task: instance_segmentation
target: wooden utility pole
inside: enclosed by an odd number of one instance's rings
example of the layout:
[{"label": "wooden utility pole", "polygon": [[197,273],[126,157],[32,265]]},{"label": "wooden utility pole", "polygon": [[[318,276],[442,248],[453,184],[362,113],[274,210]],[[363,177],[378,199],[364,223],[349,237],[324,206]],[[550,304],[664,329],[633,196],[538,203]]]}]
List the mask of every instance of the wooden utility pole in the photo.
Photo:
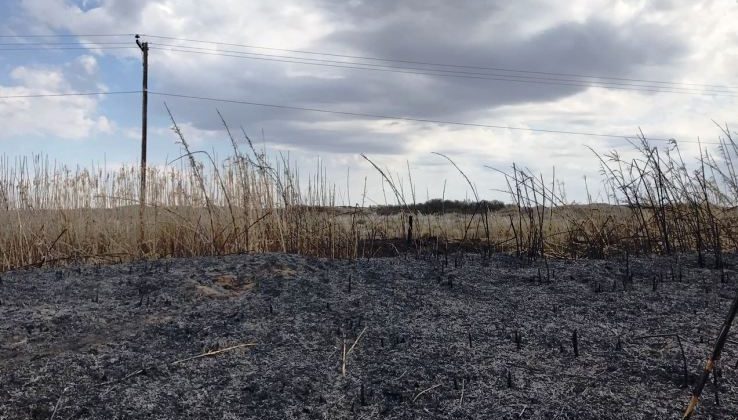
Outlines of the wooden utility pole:
[{"label": "wooden utility pole", "polygon": [[142,121],[141,144],[141,163],[140,182],[139,205],[139,248],[142,255],[146,254],[147,250],[145,244],[145,229],[144,216],[146,204],[146,183],[147,161],[147,118],[148,96],[148,55],[149,49],[148,42],[141,42],[139,34],[135,35],[136,43],[141,50],[143,55],[143,79],[142,102]]}]

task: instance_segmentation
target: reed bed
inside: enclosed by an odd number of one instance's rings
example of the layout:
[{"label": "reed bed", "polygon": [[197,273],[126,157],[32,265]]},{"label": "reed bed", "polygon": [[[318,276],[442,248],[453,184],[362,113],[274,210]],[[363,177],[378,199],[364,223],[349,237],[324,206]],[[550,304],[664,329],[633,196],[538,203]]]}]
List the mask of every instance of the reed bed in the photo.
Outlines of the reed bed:
[{"label": "reed bed", "polygon": [[[661,148],[653,147],[644,136],[631,144],[639,156],[628,160],[614,152],[593,152],[599,159],[603,182],[608,193],[608,203],[571,204],[554,174],[548,178],[514,165],[509,169],[489,169],[504,176],[509,205],[504,206],[481,200],[473,183],[450,157],[443,155],[470,187],[475,197],[471,211],[420,213],[409,171],[411,200],[406,199],[401,180],[387,176],[371,159],[364,157],[380,174],[392,197],[395,212],[361,206],[337,207],[336,185],[319,166],[304,186],[294,164],[284,155],[269,158],[264,150],[257,150],[243,130],[235,135],[223,120],[231,141],[232,155],[222,159],[200,151],[193,151],[172,118],[183,156],[165,166],[147,169],[146,212],[139,218],[139,168],[134,165],[110,169],[103,165],[69,167],[57,164],[44,155],[19,158],[0,157],[0,271],[22,267],[81,260],[120,261],[142,258],[182,257],[272,251],[335,258],[360,258],[409,251],[440,254],[454,248],[483,253],[510,252],[523,259],[605,257],[629,252],[634,254],[696,252],[699,264],[721,267],[724,253],[738,249],[738,173],[733,163],[738,159],[738,148],[727,128],[723,129],[717,155],[703,150],[690,171],[675,142]],[[143,243],[139,238],[140,222],[144,228]],[[411,215],[413,220],[413,235],[408,235]]]}]

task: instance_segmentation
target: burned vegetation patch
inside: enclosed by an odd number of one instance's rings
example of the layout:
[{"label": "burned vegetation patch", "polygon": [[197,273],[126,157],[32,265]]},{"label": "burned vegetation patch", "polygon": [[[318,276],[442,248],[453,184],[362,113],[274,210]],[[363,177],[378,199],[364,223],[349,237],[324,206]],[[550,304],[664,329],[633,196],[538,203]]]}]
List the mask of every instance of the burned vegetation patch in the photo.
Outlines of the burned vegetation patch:
[{"label": "burned vegetation patch", "polygon": [[[265,254],[19,271],[2,274],[0,299],[0,418],[77,419],[122,418],[298,418],[333,419],[342,418],[659,419],[680,417],[737,290],[729,256],[720,271],[697,267],[694,257],[619,260],[523,261],[498,254],[484,260],[472,254],[447,259],[409,256],[350,261],[318,259],[279,254]],[[730,335],[715,380],[707,385],[695,418],[728,418],[738,412],[738,341]]]}]

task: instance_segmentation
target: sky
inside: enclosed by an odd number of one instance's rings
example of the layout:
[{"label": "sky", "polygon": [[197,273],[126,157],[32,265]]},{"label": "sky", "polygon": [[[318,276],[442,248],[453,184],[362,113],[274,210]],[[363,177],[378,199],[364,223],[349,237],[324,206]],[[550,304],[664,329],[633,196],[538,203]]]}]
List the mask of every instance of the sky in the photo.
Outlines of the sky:
[{"label": "sky", "polygon": [[[217,111],[238,134],[241,127],[260,146],[274,155],[287,152],[305,177],[321,163],[345,202],[358,203],[366,179],[368,202],[384,202],[380,175],[361,156],[362,152],[409,186],[408,166],[418,201],[440,197],[463,199],[472,195],[462,176],[436,152],[448,155],[471,178],[482,198],[506,200],[504,178],[489,167],[507,170],[514,163],[550,179],[553,172],[565,184],[568,200],[582,202],[586,198],[584,177],[596,200],[605,201],[597,187],[600,176],[596,157],[585,145],[601,152],[631,150],[625,138],[642,130],[647,137],[678,139],[684,157],[698,156],[697,140],[716,141],[721,134],[714,122],[736,126],[738,47],[738,2],[731,0],[702,1],[536,1],[348,0],[218,1],[176,0],[4,0],[0,5],[0,96],[85,92],[137,91],[141,89],[141,51],[134,45],[134,32],[150,43],[149,86],[151,91],[273,105],[470,124],[458,125],[338,114],[151,95],[149,99],[149,163],[164,166],[181,152],[164,106],[165,101],[192,147],[227,157],[230,145]],[[42,153],[63,164],[87,166],[100,163],[110,167],[137,163],[140,157],[141,94],[0,99],[0,155],[15,157]],[[615,138],[484,127],[491,126],[612,134]],[[25,43],[84,43],[66,50]],[[456,67],[432,67],[420,63],[440,63]],[[453,70],[440,75],[427,69]],[[54,37],[30,38],[21,35],[46,35]],[[112,38],[92,35],[128,34]],[[363,60],[346,56],[387,60]]]}]

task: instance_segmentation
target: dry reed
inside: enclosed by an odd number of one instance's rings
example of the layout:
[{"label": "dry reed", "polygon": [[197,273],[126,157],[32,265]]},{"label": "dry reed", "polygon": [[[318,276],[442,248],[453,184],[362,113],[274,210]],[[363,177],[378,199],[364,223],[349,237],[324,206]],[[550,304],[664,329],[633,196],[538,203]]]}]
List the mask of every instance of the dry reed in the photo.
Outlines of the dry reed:
[{"label": "dry reed", "polygon": [[[288,157],[268,158],[266,152],[257,150],[242,128],[242,139],[237,139],[221,116],[233,149],[233,155],[221,161],[206,153],[191,150],[172,116],[173,128],[183,149],[182,157],[162,167],[148,167],[147,207],[144,216],[147,258],[154,258],[276,251],[335,258],[357,258],[388,254],[387,243],[396,252],[403,247],[409,214],[415,217],[413,249],[441,253],[440,243],[486,255],[492,252],[513,252],[521,258],[564,257],[603,257],[616,254],[696,252],[700,264],[721,267],[724,251],[738,249],[738,172],[733,164],[738,158],[738,146],[726,126],[717,155],[702,149],[695,168],[689,171],[675,141],[662,150],[652,147],[643,135],[632,144],[639,157],[627,160],[615,152],[597,154],[610,203],[577,205],[567,202],[563,188],[556,189],[555,175],[551,180],[513,164],[510,172],[494,169],[504,175],[511,204],[496,212],[480,204],[471,215],[457,213],[423,214],[405,199],[402,181],[363,155],[389,187],[401,209],[400,214],[382,214],[364,206],[366,187],[359,207],[336,207],[336,188],[320,165],[304,186]],[[0,158],[0,271],[27,266],[89,259],[115,262],[139,257],[138,183],[140,172],[136,165],[111,169],[99,166],[73,168],[50,161],[49,156],[37,155],[27,158]],[[472,190],[476,203],[481,203],[476,187],[450,157],[439,154],[458,170]],[[408,163],[412,204],[416,197]]]}]

